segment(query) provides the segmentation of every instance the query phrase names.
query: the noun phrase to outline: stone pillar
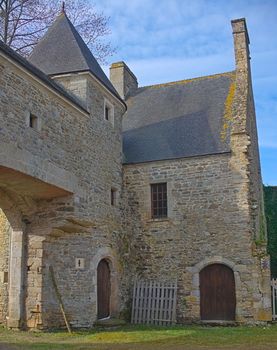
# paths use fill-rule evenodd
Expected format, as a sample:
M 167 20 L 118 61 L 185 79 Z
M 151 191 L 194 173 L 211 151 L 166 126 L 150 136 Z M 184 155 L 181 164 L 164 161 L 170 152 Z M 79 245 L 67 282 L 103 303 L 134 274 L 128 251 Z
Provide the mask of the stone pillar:
M 123 62 L 116 62 L 118 63 L 113 63 L 110 68 L 110 79 L 115 88 L 121 97 L 122 99 L 126 99 L 127 96 L 138 88 L 138 84 L 136 76 L 134 75 L 127 65 Z
M 11 231 L 10 245 L 9 276 L 9 295 L 8 318 L 7 325 L 11 328 L 20 328 L 22 324 L 23 308 L 23 265 L 24 243 L 24 233 L 22 229 L 21 229 Z
M 248 285 L 247 294 L 244 298 L 245 301 L 248 298 L 251 302 L 251 311 L 247 310 L 243 313 L 250 315 L 257 321 L 271 321 L 271 306 L 270 273 L 269 260 L 266 250 L 266 235 L 262 232 L 266 230 L 263 223 L 264 219 L 263 198 L 257 133 L 254 100 L 252 89 L 250 60 L 249 43 L 250 43 L 245 19 L 237 19 L 232 21 L 236 65 L 235 90 L 235 97 L 232 106 L 233 116 L 232 121 L 231 142 L 232 156 L 230 164 L 233 170 L 238 174 L 241 181 L 240 194 L 238 204 L 245 213 L 247 222 L 249 223 L 245 230 L 245 235 L 249 236 L 252 249 L 252 264 L 250 277 L 246 278 L 246 274 L 243 274 L 242 283 Z M 249 272 L 250 268 L 248 265 L 247 269 Z
M 237 106 L 237 110 L 235 114 L 235 119 L 233 124 L 232 133 L 239 133 L 246 132 L 247 124 L 247 116 L 248 98 L 249 88 L 251 88 L 250 62 L 249 51 L 249 43 L 250 43 L 245 19 L 244 18 L 240 19 L 236 19 L 231 22 L 233 31 L 234 44 L 235 56 L 236 70 L 235 91 L 236 89 L 235 99 Z
M 10 224 L 7 219 L 3 211 L 0 208 L 0 324 L 6 324 L 8 312 L 8 270 L 9 262 L 8 264 L 9 258 L 9 243 L 11 228 Z

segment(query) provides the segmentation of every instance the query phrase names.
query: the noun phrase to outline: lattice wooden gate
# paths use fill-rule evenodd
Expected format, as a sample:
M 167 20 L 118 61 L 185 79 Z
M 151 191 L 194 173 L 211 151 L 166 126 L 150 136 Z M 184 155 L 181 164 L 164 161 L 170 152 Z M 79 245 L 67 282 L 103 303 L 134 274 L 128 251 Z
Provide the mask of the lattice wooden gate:
M 177 288 L 177 282 L 169 283 L 165 282 L 161 283 L 150 281 L 136 281 L 134 285 L 132 309 L 132 317 L 131 322 L 135 324 L 141 323 L 142 324 L 167 325 L 171 325 L 176 323 L 176 310 Z
M 273 320 L 277 320 L 277 279 L 273 279 L 271 280 L 272 294 L 272 318 Z

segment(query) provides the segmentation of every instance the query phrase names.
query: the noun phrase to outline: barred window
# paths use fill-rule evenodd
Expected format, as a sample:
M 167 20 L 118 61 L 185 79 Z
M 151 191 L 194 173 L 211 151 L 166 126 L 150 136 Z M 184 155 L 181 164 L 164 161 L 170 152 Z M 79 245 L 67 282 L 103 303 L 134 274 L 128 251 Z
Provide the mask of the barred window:
M 152 214 L 152 218 L 162 218 L 167 217 L 167 183 L 159 183 L 155 184 L 151 184 L 151 202 Z

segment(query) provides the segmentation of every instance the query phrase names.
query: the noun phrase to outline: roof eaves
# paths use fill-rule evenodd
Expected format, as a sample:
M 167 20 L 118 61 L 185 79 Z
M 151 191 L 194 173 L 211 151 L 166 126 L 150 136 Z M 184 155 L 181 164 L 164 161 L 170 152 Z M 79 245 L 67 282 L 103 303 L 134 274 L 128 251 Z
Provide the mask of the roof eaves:
M 173 157 L 171 158 L 157 159 L 141 161 L 137 161 L 129 162 L 127 161 L 123 162 L 123 165 L 133 165 L 147 163 L 155 162 L 170 161 L 184 159 L 209 156 L 223 155 L 227 154 L 231 154 L 231 153 L 230 149 L 229 151 L 225 151 L 212 153 L 199 154 L 186 156 Z
M 4 52 L 7 56 L 11 58 L 40 80 L 46 84 L 60 95 L 61 95 L 72 103 L 77 107 L 87 114 L 89 114 L 89 111 L 80 103 L 72 96 L 58 84 L 51 79 L 44 73 L 32 64 L 29 62 L 23 57 L 17 53 L 12 49 L 0 40 L 0 50 Z

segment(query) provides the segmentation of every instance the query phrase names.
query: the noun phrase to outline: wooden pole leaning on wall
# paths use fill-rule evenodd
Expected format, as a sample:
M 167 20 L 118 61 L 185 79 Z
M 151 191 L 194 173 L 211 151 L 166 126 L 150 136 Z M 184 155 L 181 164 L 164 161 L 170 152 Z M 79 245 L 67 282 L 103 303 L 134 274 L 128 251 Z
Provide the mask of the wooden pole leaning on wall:
M 58 289 L 55 277 L 54 270 L 52 266 L 49 266 L 50 275 L 54 288 L 59 304 L 61 310 L 66 326 L 69 333 L 72 333 L 70 325 L 68 321 L 65 313 L 64 306 L 63 304 L 61 295 Z

